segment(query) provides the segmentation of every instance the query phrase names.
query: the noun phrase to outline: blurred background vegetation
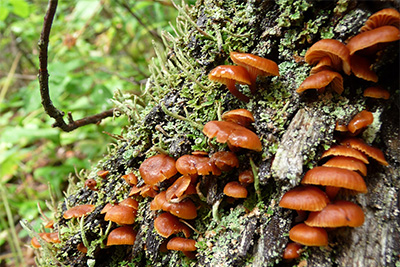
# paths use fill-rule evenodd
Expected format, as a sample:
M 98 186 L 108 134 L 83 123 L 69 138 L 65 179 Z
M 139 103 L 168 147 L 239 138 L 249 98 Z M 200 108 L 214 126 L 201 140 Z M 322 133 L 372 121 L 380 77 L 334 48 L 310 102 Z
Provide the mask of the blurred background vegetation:
M 38 230 L 43 222 L 38 207 L 39 205 L 46 216 L 53 217 L 46 205 L 50 200 L 57 201 L 61 199 L 66 188 L 69 174 L 89 168 L 107 152 L 107 146 L 114 141 L 109 135 L 120 134 L 123 127 L 129 123 L 126 117 L 104 119 L 99 125 L 88 125 L 67 133 L 51 126 L 54 121 L 45 114 L 41 104 L 38 81 L 36 76 L 38 71 L 38 53 L 37 44 L 43 24 L 43 20 L 47 7 L 47 0 L 0 0 L 0 262 L 0 266 L 34 266 L 33 252 L 29 245 L 30 239 L 27 232 L 19 226 L 19 220 L 25 218 Z M 170 0 L 147 0 L 142 1 L 124 0 L 70 0 L 59 2 L 50 37 L 49 53 L 50 95 L 55 106 L 65 112 L 71 111 L 75 120 L 113 108 L 111 99 L 115 91 L 140 95 L 146 79 L 149 75 L 148 64 L 154 55 L 152 41 L 158 42 L 161 29 L 172 33 L 170 23 L 174 25 L 177 12 Z M 194 0 L 185 2 L 193 4 Z

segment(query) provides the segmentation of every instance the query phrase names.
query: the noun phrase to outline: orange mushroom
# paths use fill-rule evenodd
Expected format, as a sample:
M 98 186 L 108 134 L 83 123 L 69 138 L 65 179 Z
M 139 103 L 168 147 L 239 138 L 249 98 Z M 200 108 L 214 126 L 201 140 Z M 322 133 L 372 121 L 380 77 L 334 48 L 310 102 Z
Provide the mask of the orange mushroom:
M 167 244 L 167 249 L 169 250 L 188 251 L 194 251 L 197 249 L 195 245 L 196 245 L 196 241 L 192 239 L 188 239 L 180 237 L 173 237 Z
M 359 151 L 352 148 L 341 145 L 336 145 L 331 147 L 322 154 L 321 158 L 329 157 L 330 156 L 341 156 L 355 158 L 361 161 L 366 164 L 370 163 L 369 162 L 367 156 Z
M 245 186 L 249 185 L 250 184 L 254 183 L 254 175 L 252 170 L 246 170 L 239 173 L 238 179 L 241 184 Z
M 349 201 L 339 200 L 328 205 L 321 211 L 311 212 L 308 218 L 305 222 L 306 225 L 314 227 L 342 227 L 347 226 L 354 227 L 358 227 L 362 225 L 364 221 L 364 214 L 361 208 L 356 204 Z
M 221 83 L 226 85 L 231 94 L 238 98 L 240 100 L 245 102 L 249 102 L 249 98 L 238 90 L 235 85 L 236 83 L 251 85 L 251 79 L 248 72 L 244 67 L 238 66 L 223 65 L 215 68 L 209 73 L 208 78 L 209 80 Z
M 370 31 L 370 30 L 381 27 L 382 26 L 390 25 L 399 28 L 400 26 L 400 13 L 395 9 L 391 8 L 387 8 L 379 11 L 370 16 L 366 22 L 365 23 L 363 27 L 361 27 L 360 32 Z
M 245 109 L 236 109 L 223 113 L 222 116 L 222 120 L 227 121 L 233 122 L 247 128 L 252 124 L 250 123 L 254 123 L 255 121 L 254 117 L 251 112 Z
M 40 233 L 38 234 L 42 239 L 48 243 L 59 243 L 61 242 L 59 238 L 59 232 L 53 232 L 51 233 Z M 35 248 L 40 248 L 41 246 L 37 238 L 35 237 L 34 236 L 31 240 L 31 245 Z
M 392 42 L 396 41 L 400 39 L 400 30 L 393 26 L 381 26 L 383 27 L 376 28 L 369 31 L 363 32 L 351 38 L 346 47 L 350 50 L 350 55 L 352 55 L 356 52 L 369 48 L 370 49 L 378 44 Z
M 306 90 L 312 89 L 316 89 L 319 93 L 323 93 L 326 87 L 329 85 L 333 91 L 338 92 L 336 93 L 340 94 L 344 91 L 343 84 L 343 80 L 342 76 L 338 73 L 334 71 L 326 70 L 324 70 L 312 75 L 311 75 L 305 79 L 296 91 L 298 94 L 302 93 Z
M 356 138 L 348 138 L 341 141 L 341 144 L 363 152 L 364 153 L 368 156 L 374 159 L 384 166 L 388 166 L 388 163 L 385 158 L 383 152 L 379 149 L 375 147 L 370 146 L 363 141 L 362 139 Z
M 357 130 L 362 129 L 373 123 L 374 118 L 372 113 L 366 110 L 364 110 L 359 113 L 355 115 L 349 123 L 348 126 L 348 128 L 351 133 L 355 133 Z
M 193 219 L 197 217 L 197 209 L 193 202 L 189 199 L 187 199 L 187 198 L 182 201 L 178 203 L 171 203 L 166 200 L 166 191 L 162 191 L 153 199 L 150 205 L 150 209 L 153 210 L 158 210 L 163 209 L 161 210 L 169 212 L 172 214 L 180 218 L 189 220 Z
M 332 61 L 329 56 L 325 56 L 320 59 L 317 65 L 313 67 L 310 71 L 310 75 L 312 75 L 324 70 L 334 70 L 333 67 Z
M 350 57 L 350 59 L 351 69 L 354 75 L 359 78 L 369 81 L 376 82 L 378 81 L 378 77 L 376 73 L 371 69 L 372 63 L 368 58 L 354 54 Z
M 137 178 L 135 174 L 134 173 L 130 173 L 128 174 L 122 176 L 122 177 L 128 184 L 132 186 L 137 184 Z
M 373 87 L 369 87 L 363 91 L 363 96 L 366 97 L 381 99 L 385 99 L 386 100 L 390 98 L 390 94 L 389 91 L 386 90 L 379 86 L 375 86 Z
M 89 178 L 91 179 L 87 179 L 85 182 L 85 187 L 86 187 L 93 191 L 97 191 L 96 185 L 97 185 L 96 179 L 95 181 L 93 178 Z
M 98 176 L 104 179 L 108 176 L 109 172 L 110 171 L 104 170 L 99 170 L 97 173 Z
M 107 246 L 118 245 L 134 245 L 136 238 L 137 234 L 135 230 L 133 230 L 132 226 L 123 226 L 115 229 L 110 232 L 107 238 Z
M 281 199 L 279 205 L 280 207 L 289 209 L 309 211 L 319 211 L 323 209 L 330 202 L 328 198 L 324 192 L 315 186 L 307 186 L 300 186 L 293 189 L 285 193 Z
M 221 175 L 221 170 L 217 168 L 213 162 L 207 157 L 192 155 L 185 155 L 181 157 L 176 161 L 176 167 L 177 171 L 183 175 L 197 175 L 195 174 L 204 175 L 208 175 L 212 173 L 214 175 Z
M 324 57 L 329 57 L 331 61 L 332 67 L 334 70 L 339 71 L 343 70 L 347 75 L 350 75 L 350 65 L 349 52 L 348 48 L 344 44 L 339 41 L 332 39 L 324 39 L 317 42 L 310 47 L 307 51 L 305 56 L 305 60 L 309 65 L 314 65 L 321 61 Z
M 302 223 L 293 227 L 289 232 L 289 238 L 293 241 L 303 245 L 310 246 L 324 246 L 328 245 L 328 236 L 326 230 L 322 228 L 316 227 L 311 227 L 303 223 Z
M 203 127 L 203 132 L 207 137 L 212 138 L 216 137 L 217 142 L 223 143 L 227 143 L 232 146 L 237 147 L 245 148 L 257 151 L 262 151 L 262 145 L 260 140 L 257 135 L 253 132 L 244 127 L 231 122 L 221 121 L 210 121 Z
M 191 183 L 192 178 L 188 175 L 184 175 L 177 179 L 166 191 L 166 200 L 169 201 L 177 199 L 177 202 L 180 202 L 183 198 L 181 197 L 185 196 L 185 193 Z
M 288 260 L 290 260 L 295 259 L 300 257 L 302 250 L 302 245 L 297 243 L 291 242 L 289 243 L 288 243 L 284 251 L 283 258 L 283 259 Z
M 159 154 L 146 159 L 140 166 L 139 171 L 141 176 L 146 184 L 151 185 L 155 185 L 173 176 L 178 172 L 175 166 L 175 160 L 167 155 L 163 154 Z
M 115 205 L 110 208 L 106 213 L 105 217 L 104 218 L 105 221 L 111 221 L 116 223 L 120 225 L 129 225 L 134 223 L 136 216 L 137 210 L 131 207 L 127 206 Z
M 340 156 L 336 156 L 328 160 L 323 166 L 328 167 L 336 167 L 346 169 L 353 171 L 357 171 L 361 173 L 364 176 L 368 175 L 367 174 L 367 168 L 365 164 L 361 161 L 355 158 L 349 157 Z
M 181 232 L 185 235 L 186 239 L 190 236 L 191 232 L 189 228 L 187 226 L 180 222 L 178 218 L 167 212 L 160 214 L 157 217 L 154 221 L 154 227 L 159 235 L 160 235 L 165 238 L 167 238 L 174 234 Z
M 256 80 L 258 76 L 279 76 L 279 70 L 278 66 L 274 61 L 264 58 L 251 54 L 247 53 L 231 52 L 230 56 L 233 62 L 238 65 L 244 67 L 248 71 L 250 78 L 251 83 L 250 88 L 253 95 L 256 91 Z
M 225 195 L 235 198 L 246 198 L 248 193 L 246 187 L 242 185 L 238 182 L 237 181 L 234 181 L 227 183 L 224 188 L 223 191 Z
M 216 167 L 222 171 L 228 171 L 232 169 L 232 168 L 236 168 L 239 167 L 239 161 L 235 154 L 233 152 L 227 151 L 220 151 L 211 155 L 210 160 Z
M 94 205 L 86 204 L 83 205 L 79 205 L 71 208 L 64 212 L 63 217 L 65 219 L 77 218 L 82 217 L 92 212 L 95 208 L 96 207 Z

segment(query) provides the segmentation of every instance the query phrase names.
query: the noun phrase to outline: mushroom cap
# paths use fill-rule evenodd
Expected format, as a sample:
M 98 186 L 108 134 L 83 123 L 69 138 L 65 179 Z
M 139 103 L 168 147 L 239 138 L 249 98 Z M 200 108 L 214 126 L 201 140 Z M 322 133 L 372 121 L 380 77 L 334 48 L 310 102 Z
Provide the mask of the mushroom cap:
M 348 130 L 347 125 L 343 124 L 343 122 L 341 122 L 337 121 L 335 125 L 335 131 L 344 132 L 348 132 Z
M 252 170 L 250 168 L 249 170 L 245 170 L 239 173 L 239 175 L 238 179 L 241 184 L 246 186 L 247 185 L 253 183 L 254 183 L 254 175 Z
M 373 123 L 374 118 L 372 113 L 366 110 L 364 110 L 354 116 L 351 120 L 348 125 L 348 128 L 351 133 L 355 133 L 357 130 L 362 129 Z
M 379 149 L 375 147 L 369 146 L 371 145 L 366 144 L 364 140 L 357 138 L 348 138 L 341 141 L 341 144 L 352 148 L 360 151 L 364 153 L 368 156 L 374 159 L 384 166 L 388 166 L 389 165 L 384 156 L 383 152 Z
M 234 110 L 228 111 L 222 114 L 222 120 L 227 121 L 233 122 L 247 128 L 252 124 L 250 123 L 254 123 L 255 121 L 253 114 L 249 111 L 245 109 L 236 109 Z
M 385 43 L 392 42 L 396 41 L 400 39 L 400 30 L 393 26 L 381 26 L 383 27 L 376 28 L 369 31 L 363 32 L 351 38 L 346 47 L 350 50 L 350 55 L 352 55 L 356 52 L 373 46 L 379 43 Z
M 230 56 L 233 62 L 238 65 L 246 68 L 252 78 L 252 82 L 255 82 L 256 77 L 260 75 L 263 76 L 279 76 L 279 70 L 278 66 L 274 61 L 254 55 L 248 53 L 230 52 Z
M 221 143 L 227 143 L 235 147 L 239 147 L 257 151 L 262 151 L 262 145 L 260 140 L 258 136 L 253 132 L 244 127 L 231 122 L 221 121 L 210 121 L 203 127 L 203 132 L 207 137 L 212 138 L 216 137 L 217 141 Z
M 300 186 L 293 189 L 289 191 L 284 194 L 280 201 L 279 206 L 283 208 L 298 210 L 315 211 L 319 211 L 323 209 L 330 202 L 327 196 L 323 191 L 316 187 L 307 185 L 305 186 Z
M 316 227 L 311 227 L 303 223 L 296 225 L 289 231 L 289 238 L 293 241 L 303 245 L 310 246 L 324 246 L 328 245 L 328 236 L 326 230 L 322 228 Z
M 301 252 L 302 248 L 302 245 L 297 243 L 291 242 L 289 242 L 286 247 L 284 251 L 283 258 L 284 259 L 288 260 L 290 259 L 294 259 L 300 257 Z
M 368 88 L 364 90 L 363 95 L 364 97 L 377 98 L 384 99 L 386 100 L 390 98 L 390 94 L 389 91 L 388 91 L 383 88 L 379 86 L 375 86 L 373 87 L 368 87 Z
M 344 188 L 356 191 L 362 193 L 366 193 L 367 189 L 366 185 L 362 177 L 358 173 L 348 170 L 340 168 L 332 167 L 319 166 L 312 169 L 307 172 L 300 183 L 305 184 L 312 184 L 317 185 L 339 187 Z
M 176 162 L 176 167 L 177 171 L 183 175 L 192 175 L 196 174 L 203 175 L 208 175 L 212 173 L 214 175 L 221 175 L 221 172 L 208 157 L 199 156 L 195 155 L 182 155 Z
M 324 56 L 318 61 L 317 65 L 314 66 L 310 71 L 310 75 L 312 75 L 324 70 L 333 70 L 333 65 L 332 61 L 329 56 Z
M 86 180 L 84 185 L 86 186 L 84 187 L 87 187 L 91 190 L 95 191 L 97 190 L 96 187 L 97 183 L 95 179 L 91 178 Z
M 345 169 L 353 171 L 358 171 L 364 176 L 368 175 L 367 174 L 367 168 L 365 164 L 361 161 L 355 158 L 349 157 L 340 156 L 336 156 L 328 160 L 323 166 L 328 167 L 336 167 Z
M 116 223 L 120 225 L 129 225 L 134 223 L 135 221 L 137 210 L 131 207 L 127 206 L 115 205 L 110 208 L 106 213 L 105 217 L 104 218 L 105 221 L 111 221 Z
M 196 245 L 196 241 L 192 239 L 188 239 L 180 237 L 173 237 L 167 244 L 167 249 L 169 250 L 188 251 L 194 251 L 197 249 L 195 245 Z
M 154 221 L 154 227 L 159 235 L 160 235 L 165 238 L 167 238 L 173 234 L 178 234 L 176 233 L 182 232 L 185 236 L 187 238 L 190 236 L 191 232 L 189 228 L 185 225 L 180 222 L 178 218 L 167 212 L 161 214 L 160 213 Z
M 239 167 L 239 161 L 235 154 L 235 153 L 228 151 L 218 151 L 211 155 L 210 159 L 213 164 L 219 169 L 222 171 L 228 171 L 232 169 L 232 168 L 236 168 Z
M 79 205 L 71 208 L 64 212 L 63 217 L 65 219 L 77 218 L 82 217 L 92 212 L 95 208 L 95 206 L 90 204 L 86 204 L 82 205 Z
M 353 74 L 357 77 L 365 80 L 374 82 L 378 82 L 378 76 L 371 68 L 372 63 L 368 58 L 354 54 L 350 57 L 350 63 Z
M 136 238 L 137 234 L 135 230 L 133 230 L 132 226 L 123 226 L 115 229 L 110 232 L 107 238 L 107 246 L 118 245 L 134 245 Z
M 180 218 L 185 219 L 193 219 L 197 217 L 197 209 L 193 202 L 189 199 L 187 198 L 182 201 L 178 203 L 171 203 L 166 200 L 166 191 L 162 191 L 157 195 L 155 197 L 151 203 L 150 205 L 150 209 L 153 210 L 158 210 L 163 209 L 161 210 L 169 212 L 172 214 Z
M 140 166 L 139 171 L 141 176 L 146 184 L 151 185 L 155 185 L 173 176 L 178 172 L 175 166 L 175 160 L 171 157 L 167 155 L 163 154 L 159 154 L 146 159 Z
M 333 68 L 337 71 L 343 70 L 347 75 L 350 75 L 350 68 L 349 49 L 344 44 L 337 40 L 331 39 L 322 39 L 311 46 L 307 51 L 305 56 L 305 60 L 308 64 L 313 65 L 317 64 L 321 59 L 328 56 L 331 60 Z
M 354 227 L 358 227 L 362 225 L 364 221 L 364 214 L 361 208 L 356 204 L 349 201 L 339 200 L 327 205 L 322 211 L 312 212 L 310 213 L 308 218 L 305 222 L 308 226 L 317 227 L 343 227 L 347 226 Z
M 337 72 L 329 70 L 325 70 L 318 72 L 315 74 L 311 75 L 305 79 L 296 91 L 299 94 L 309 89 L 317 89 L 319 93 L 320 92 L 323 92 L 326 86 L 330 85 L 331 89 L 333 90 L 339 94 L 340 94 L 344 91 L 343 84 L 343 79 L 341 75 Z
M 391 8 L 387 8 L 379 11 L 370 16 L 366 22 L 365 23 L 363 27 L 361 27 L 360 32 L 363 32 L 371 30 L 383 26 L 390 25 L 399 28 L 400 24 L 400 13 L 395 9 Z
M 235 198 L 246 198 L 248 193 L 246 188 L 238 182 L 237 181 L 233 181 L 228 183 L 227 183 L 224 188 L 223 191 L 225 195 Z
M 119 203 L 119 205 L 124 206 L 130 207 L 136 210 L 138 210 L 138 201 L 129 197 L 125 199 Z
M 191 177 L 188 175 L 184 175 L 177 179 L 166 191 L 166 199 L 167 201 L 171 201 L 173 199 L 177 198 L 179 199 L 185 193 L 189 186 L 191 182 Z
M 61 242 L 59 238 L 59 232 L 53 232 L 51 233 L 40 233 L 38 234 L 42 239 L 48 243 L 59 243 Z M 40 248 L 41 246 L 37 238 L 35 237 L 34 236 L 31 240 L 31 245 L 35 248 Z
M 84 246 L 83 242 L 82 242 L 78 244 L 76 248 L 77 248 L 77 250 L 85 254 L 86 254 L 88 250 L 87 247 Z
M 132 186 L 137 184 L 137 178 L 135 174 L 134 173 L 130 173 L 128 174 L 122 176 L 122 177 L 128 184 Z
M 99 170 L 97 173 L 98 176 L 104 179 L 108 176 L 109 172 L 108 170 Z
M 323 158 L 331 156 L 341 156 L 355 158 L 361 161 L 366 164 L 370 163 L 369 162 L 367 156 L 359 151 L 350 147 L 348 147 L 341 145 L 335 145 L 330 148 L 322 154 L 321 158 Z

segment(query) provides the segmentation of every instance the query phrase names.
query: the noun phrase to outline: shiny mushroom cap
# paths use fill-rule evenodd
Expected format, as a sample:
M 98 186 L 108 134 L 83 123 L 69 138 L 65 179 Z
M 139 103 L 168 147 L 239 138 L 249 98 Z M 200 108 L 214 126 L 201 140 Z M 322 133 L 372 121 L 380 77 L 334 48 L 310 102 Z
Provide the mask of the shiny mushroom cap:
M 319 166 L 312 169 L 307 172 L 300 183 L 305 184 L 309 184 L 327 186 L 337 187 L 344 188 L 356 191 L 362 193 L 367 193 L 367 188 L 365 182 L 361 176 L 357 173 L 349 170 L 340 168 L 332 167 Z
M 354 116 L 351 120 L 348 125 L 348 128 L 351 133 L 355 133 L 356 131 L 364 128 L 373 123 L 374 118 L 372 113 L 366 110 L 364 110 Z
M 188 251 L 194 251 L 197 249 L 195 245 L 196 245 L 196 241 L 191 239 L 188 239 L 180 237 L 173 237 L 167 244 L 167 249 L 169 250 Z
M 235 83 L 251 85 L 251 79 L 249 74 L 245 68 L 241 66 L 222 65 L 215 68 L 209 73 L 208 78 L 211 81 L 218 82 L 226 85 L 229 91 L 236 97 L 242 101 L 247 102 L 249 101 L 249 97 L 239 92 L 235 86 Z
M 323 164 L 323 166 L 328 167 L 334 167 L 341 168 L 353 171 L 357 171 L 361 173 L 364 176 L 368 175 L 367 174 L 367 168 L 365 164 L 361 161 L 355 158 L 349 157 L 339 156 L 335 156 L 337 157 L 333 157 Z
M 82 217 L 92 212 L 95 208 L 95 206 L 90 204 L 86 204 L 82 205 L 79 205 L 71 208 L 64 212 L 63 217 L 65 219 L 77 218 Z
M 139 171 L 141 176 L 146 184 L 151 185 L 155 185 L 173 176 L 178 172 L 175 166 L 175 160 L 167 155 L 163 154 L 159 154 L 146 159 L 140 166 Z
M 232 169 L 232 168 L 236 168 L 239 167 L 239 161 L 235 154 L 233 152 L 227 151 L 218 151 L 211 155 L 210 159 L 213 164 L 219 169 L 222 171 L 228 171 Z
M 154 198 L 150 205 L 150 209 L 153 210 L 161 210 L 169 212 L 174 215 L 180 218 L 189 220 L 193 219 L 197 217 L 197 209 L 195 205 L 191 200 L 187 198 L 182 201 L 178 203 L 171 203 L 166 200 L 166 191 L 162 191 Z
M 237 181 L 234 181 L 227 183 L 224 188 L 223 191 L 225 195 L 235 198 L 246 198 L 248 193 L 246 187 L 242 185 L 238 182 Z
M 310 213 L 308 218 L 305 222 L 308 226 L 317 227 L 343 227 L 347 226 L 354 227 L 358 227 L 362 225 L 364 221 L 364 214 L 361 208 L 356 204 L 349 201 L 339 200 L 335 202 L 327 205 L 322 211 L 312 212 Z
M 135 221 L 137 210 L 131 207 L 127 206 L 115 205 L 110 208 L 106 213 L 105 217 L 104 218 L 105 221 L 111 221 L 116 223 L 120 225 L 129 225 L 134 223 Z
M 302 248 L 303 246 L 300 244 L 292 242 L 288 243 L 284 251 L 283 258 L 283 259 L 287 260 L 296 259 L 294 258 L 299 258 L 301 254 Z
M 364 90 L 363 95 L 365 97 L 380 99 L 384 99 L 386 100 L 390 98 L 390 94 L 389 91 L 388 91 L 383 88 L 379 86 L 372 86 L 374 87 L 369 87 Z
M 361 27 L 360 32 L 370 31 L 370 30 L 381 27 L 382 26 L 390 25 L 399 28 L 400 24 L 400 13 L 395 9 L 391 8 L 387 8 L 379 11 L 370 16 L 368 19 L 365 23 L 363 27 Z
M 137 234 L 135 230 L 133 230 L 132 226 L 123 226 L 115 229 L 110 232 L 107 238 L 107 246 L 118 245 L 134 245 L 136 238 Z
M 366 144 L 364 140 L 357 138 L 348 138 L 341 141 L 341 144 L 352 148 L 360 151 L 364 153 L 368 156 L 374 159 L 384 166 L 388 166 L 389 165 L 384 156 L 383 152 L 379 149 L 375 147 L 369 146 L 371 145 Z
M 331 147 L 322 154 L 321 159 L 326 157 L 333 156 L 341 156 L 355 158 L 361 161 L 366 164 L 370 164 L 369 163 L 367 156 L 359 151 L 350 147 L 345 146 L 341 145 L 336 145 Z
M 343 70 L 347 75 L 350 75 L 350 65 L 349 52 L 348 48 L 344 44 L 339 41 L 332 39 L 322 39 L 311 46 L 307 51 L 305 56 L 305 60 L 309 65 L 314 65 L 320 62 L 323 58 L 328 57 L 330 58 L 332 66 L 334 70 L 339 71 Z
M 212 138 L 216 137 L 217 141 L 221 143 L 227 143 L 235 147 L 239 147 L 257 151 L 262 151 L 262 145 L 260 140 L 258 136 L 253 132 L 244 127 L 231 122 L 221 121 L 210 121 L 203 127 L 203 132 L 207 137 Z
M 293 241 L 303 245 L 310 246 L 324 246 L 328 245 L 328 236 L 326 230 L 322 228 L 316 227 L 311 227 L 303 223 L 302 223 L 293 227 L 289 232 L 289 238 Z
M 280 207 L 289 209 L 311 211 L 319 211 L 326 207 L 326 205 L 330 202 L 327 196 L 323 191 L 318 188 L 314 186 L 300 186 L 285 193 L 281 199 L 279 205 Z
M 251 112 L 245 109 L 237 109 L 229 111 L 228 111 L 222 114 L 222 120 L 227 121 L 233 122 L 247 128 L 252 124 L 250 123 L 254 123 L 255 121 L 254 117 Z
M 160 213 L 154 221 L 154 227 L 159 235 L 160 235 L 165 238 L 167 238 L 172 235 L 181 232 L 185 235 L 186 239 L 190 236 L 191 232 L 189 228 L 187 226 L 180 222 L 178 218 L 167 212 L 164 213 L 161 214 Z
M 197 175 L 195 174 L 203 175 L 207 175 L 211 174 L 216 175 L 221 175 L 221 170 L 217 168 L 214 163 L 209 159 L 211 158 L 201 156 L 193 155 L 185 155 L 181 157 L 176 161 L 176 167 L 177 171 L 183 175 Z
M 338 73 L 334 71 L 328 70 L 324 70 L 319 72 L 315 74 L 311 75 L 305 79 L 296 91 L 296 92 L 300 94 L 307 90 L 311 89 L 315 89 L 320 93 L 322 93 L 328 85 L 332 88 L 332 90 L 340 94 L 344 91 L 343 84 L 343 80 L 342 76 Z
M 181 197 L 184 196 L 186 191 L 191 183 L 192 178 L 188 175 L 184 175 L 177 179 L 166 191 L 166 200 L 169 201 L 176 199 L 181 200 Z

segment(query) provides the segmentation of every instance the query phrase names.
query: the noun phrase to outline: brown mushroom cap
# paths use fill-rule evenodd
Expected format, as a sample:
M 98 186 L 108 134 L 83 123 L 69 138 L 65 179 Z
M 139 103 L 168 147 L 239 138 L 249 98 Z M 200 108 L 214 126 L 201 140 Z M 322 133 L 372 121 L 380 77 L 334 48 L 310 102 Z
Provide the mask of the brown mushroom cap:
M 358 173 L 341 168 L 320 166 L 312 169 L 307 172 L 300 183 L 305 184 L 309 184 L 326 186 L 330 186 L 344 188 L 356 191 L 362 193 L 367 193 L 367 188 L 365 183 L 362 177 Z
M 235 86 L 236 83 L 242 84 L 246 84 L 251 85 L 251 79 L 249 74 L 245 68 L 241 66 L 222 65 L 215 68 L 209 73 L 208 78 L 209 80 L 221 83 L 226 85 L 229 91 L 236 97 L 242 101 L 248 102 L 250 98 L 240 92 L 239 92 Z
M 359 78 L 369 81 L 376 82 L 378 81 L 378 77 L 376 73 L 371 69 L 372 62 L 367 58 L 356 54 L 353 54 L 350 58 L 351 69 L 354 75 Z
M 175 160 L 167 155 L 163 154 L 158 154 L 147 159 L 140 165 L 139 170 L 141 176 L 146 184 L 151 185 L 155 185 L 173 176 L 178 172 L 175 166 Z
M 235 154 L 233 152 L 227 151 L 218 151 L 211 155 L 210 159 L 213 164 L 219 169 L 222 171 L 228 171 L 232 169 L 232 168 L 236 168 L 239 167 L 239 161 Z
M 136 238 L 137 234 L 135 230 L 133 230 L 132 226 L 123 226 L 115 229 L 110 232 L 107 238 L 107 246 L 118 245 L 134 245 Z
M 358 227 L 362 225 L 364 221 L 364 214 L 361 208 L 357 204 L 347 201 L 339 200 L 335 202 L 327 205 L 322 211 L 312 212 L 310 213 L 308 218 L 305 222 L 308 226 L 317 227 L 343 227 L 347 226 L 354 227 Z
M 303 223 L 302 223 L 293 227 L 289 232 L 289 238 L 293 241 L 303 245 L 310 246 L 324 246 L 328 245 L 328 236 L 326 230 L 322 228 L 316 227 L 310 227 Z
M 104 220 L 107 221 L 111 221 L 116 223 L 120 225 L 129 225 L 134 223 L 136 216 L 137 210 L 128 206 L 125 206 L 118 205 L 111 207 L 106 213 Z
M 125 199 L 119 203 L 119 205 L 124 206 L 130 207 L 136 210 L 138 210 L 138 201 L 134 199 L 128 197 L 128 198 Z
M 169 212 L 172 214 L 180 218 L 185 219 L 193 219 L 197 217 L 197 209 L 193 202 L 189 199 L 185 199 L 182 201 L 178 203 L 169 203 L 166 199 L 166 191 L 162 191 L 154 198 L 150 205 L 150 209 L 153 210 L 158 210 L 163 209 L 161 210 Z
M 284 251 L 283 258 L 283 259 L 288 260 L 298 258 L 300 257 L 302 248 L 302 245 L 297 243 L 291 242 L 289 243 L 288 243 Z
M 329 56 L 325 56 L 320 59 L 317 65 L 313 67 L 310 71 L 310 75 L 312 75 L 324 70 L 334 70 L 332 61 Z
M 330 148 L 322 154 L 321 158 L 323 158 L 331 156 L 341 156 L 355 158 L 361 161 L 366 164 L 370 163 L 369 162 L 367 156 L 359 151 L 352 148 L 341 145 L 335 145 Z
M 128 174 L 122 176 L 122 177 L 128 184 L 132 186 L 137 184 L 137 178 L 135 174 L 134 173 L 130 173 Z
M 323 191 L 318 188 L 314 186 L 299 186 L 285 193 L 281 199 L 279 205 L 280 207 L 289 209 L 311 211 L 319 211 L 323 209 L 330 202 L 327 196 Z
M 89 180 L 88 178 L 85 182 L 85 187 L 88 187 L 90 190 L 97 191 L 96 187 L 97 183 L 95 179 L 91 178 Z
M 364 110 L 359 113 L 355 115 L 349 123 L 348 126 L 348 128 L 351 133 L 355 133 L 357 130 L 362 129 L 373 123 L 373 114 L 370 112 L 366 110 Z
M 201 156 L 191 155 L 184 155 L 179 158 L 176 162 L 176 167 L 177 171 L 183 175 L 192 175 L 196 174 L 203 175 L 208 175 L 212 173 L 214 175 L 220 175 L 221 173 L 220 169 L 217 168 L 210 159 L 211 158 Z
M 338 73 L 334 71 L 326 70 L 324 70 L 312 75 L 311 75 L 305 79 L 296 91 L 297 93 L 301 93 L 305 91 L 306 90 L 313 89 L 317 89 L 321 94 L 325 89 L 325 87 L 329 85 L 332 89 L 333 90 L 339 94 L 340 94 L 344 91 L 343 84 L 343 80 L 342 76 Z
M 254 183 L 254 175 L 252 170 L 246 170 L 239 173 L 238 179 L 241 184 L 245 186 L 250 184 Z
M 223 113 L 222 116 L 222 120 L 227 121 L 233 122 L 247 128 L 252 124 L 250 123 L 254 123 L 255 121 L 254 117 L 251 112 L 245 109 L 236 109 Z
M 38 234 L 42 239 L 48 243 L 59 243 L 61 242 L 59 238 L 59 232 L 53 232 L 51 233 L 40 233 Z M 41 246 L 37 238 L 35 237 L 34 236 L 31 240 L 31 245 L 35 248 L 40 248 Z
M 274 61 L 264 58 L 251 54 L 247 53 L 231 52 L 230 55 L 231 58 L 234 63 L 247 69 L 250 76 L 251 82 L 253 86 L 252 93 L 255 94 L 255 88 L 254 86 L 256 82 L 257 76 L 279 76 L 279 70 L 278 66 Z
M 381 27 L 382 26 L 390 25 L 399 28 L 400 26 L 400 13 L 395 9 L 391 8 L 387 8 L 379 11 L 370 16 L 366 22 L 365 23 L 363 27 L 361 27 L 360 32 L 370 31 L 370 30 Z
M 212 138 L 216 137 L 217 141 L 221 143 L 227 143 L 235 147 L 239 147 L 253 150 L 258 151 L 262 151 L 262 145 L 260 140 L 258 136 L 253 132 L 244 127 L 231 122 L 221 121 L 210 121 L 203 127 L 203 132 L 207 137 Z
M 169 250 L 188 251 L 194 251 L 197 249 L 195 245 L 196 245 L 196 241 L 191 239 L 188 239 L 180 237 L 173 237 L 167 244 L 167 249 Z
M 185 236 L 187 238 L 190 236 L 191 232 L 189 228 L 185 225 L 180 222 L 178 218 L 167 212 L 161 214 L 160 213 L 154 221 L 154 227 L 159 235 L 160 235 L 165 238 L 167 238 L 173 234 L 178 234 L 176 233 L 182 232 Z
M 348 138 L 341 141 L 341 144 L 363 152 L 364 153 L 368 156 L 374 159 L 384 166 L 388 166 L 389 165 L 384 156 L 383 152 L 379 149 L 375 147 L 370 146 L 363 141 L 362 139 L 356 138 Z
M 234 181 L 227 183 L 224 188 L 223 191 L 225 195 L 235 198 L 246 198 L 248 193 L 246 187 L 245 187 L 238 182 L 237 181 Z
M 389 91 L 386 90 L 379 86 L 373 86 L 375 87 L 370 87 L 364 90 L 363 95 L 364 97 L 377 98 L 385 99 L 386 100 L 390 98 L 390 94 Z
M 310 47 L 306 53 L 305 60 L 308 64 L 313 65 L 317 64 L 323 58 L 328 56 L 332 63 L 333 68 L 337 71 L 343 70 L 347 75 L 350 75 L 350 65 L 349 52 L 348 48 L 344 44 L 339 41 L 332 39 L 324 39 L 317 42 Z
M 97 173 L 98 176 L 104 179 L 108 176 L 109 172 L 110 171 L 104 170 L 99 170 Z
M 346 169 L 353 171 L 358 171 L 364 176 L 368 175 L 367 174 L 367 168 L 365 164 L 361 161 L 357 159 L 349 157 L 337 156 L 328 160 L 323 166 L 330 167 L 336 167 Z
M 383 27 L 376 28 L 369 31 L 363 32 L 355 36 L 348 42 L 347 47 L 350 51 L 350 55 L 352 55 L 356 52 L 364 49 L 369 48 L 380 43 L 385 43 L 392 42 L 396 41 L 400 39 L 400 30 L 393 26 L 381 26 Z
M 178 199 L 182 196 L 183 196 L 186 191 L 188 188 L 191 182 L 191 177 L 187 175 L 184 175 L 177 179 L 166 191 L 166 200 L 169 201 L 176 198 Z
M 71 208 L 64 212 L 63 217 L 65 219 L 77 218 L 82 217 L 92 212 L 95 208 L 96 207 L 94 205 L 86 204 L 83 205 L 79 205 Z

